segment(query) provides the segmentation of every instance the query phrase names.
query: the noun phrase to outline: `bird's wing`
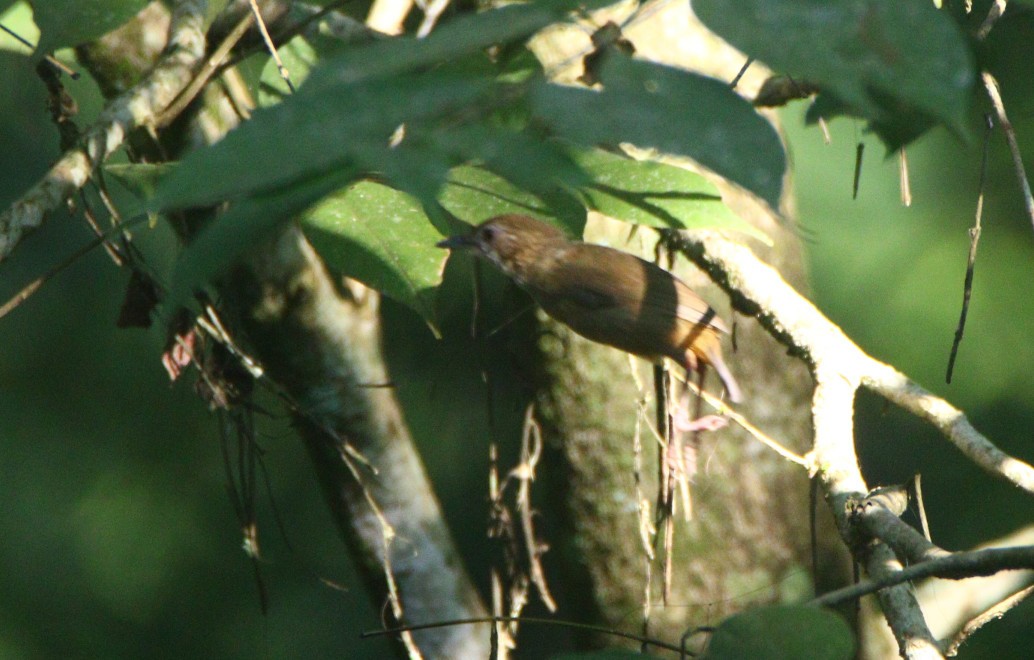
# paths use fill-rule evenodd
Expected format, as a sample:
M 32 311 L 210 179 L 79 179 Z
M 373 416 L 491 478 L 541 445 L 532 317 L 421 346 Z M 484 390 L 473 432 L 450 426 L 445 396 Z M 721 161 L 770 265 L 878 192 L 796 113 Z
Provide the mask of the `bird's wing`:
M 712 307 L 680 280 L 675 278 L 678 301 L 677 317 L 681 319 L 693 323 L 705 323 L 719 332 L 728 333 L 728 328 Z
M 629 254 L 597 246 L 583 245 L 572 259 L 564 260 L 554 265 L 548 288 L 544 293 L 548 296 L 588 310 L 601 311 L 611 308 L 620 308 L 641 317 L 647 308 L 659 324 L 669 324 L 675 319 L 694 324 L 705 324 L 720 332 L 727 332 L 726 326 L 711 307 L 679 279 L 656 265 Z

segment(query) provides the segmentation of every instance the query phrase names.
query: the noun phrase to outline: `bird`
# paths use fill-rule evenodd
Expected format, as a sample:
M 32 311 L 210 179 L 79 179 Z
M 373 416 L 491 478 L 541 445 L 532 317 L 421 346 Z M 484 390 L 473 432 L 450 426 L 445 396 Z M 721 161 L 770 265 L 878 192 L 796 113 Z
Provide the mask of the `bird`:
M 655 264 L 618 249 L 569 239 L 559 228 L 525 215 L 509 214 L 487 219 L 468 233 L 454 235 L 437 243 L 437 247 L 453 250 L 468 250 L 492 263 L 524 290 L 550 316 L 587 339 L 617 348 L 659 364 L 666 357 L 688 370 L 703 374 L 709 365 L 715 369 L 732 403 L 742 402 L 742 391 L 722 358 L 721 336 L 729 331 L 714 309 L 674 275 Z

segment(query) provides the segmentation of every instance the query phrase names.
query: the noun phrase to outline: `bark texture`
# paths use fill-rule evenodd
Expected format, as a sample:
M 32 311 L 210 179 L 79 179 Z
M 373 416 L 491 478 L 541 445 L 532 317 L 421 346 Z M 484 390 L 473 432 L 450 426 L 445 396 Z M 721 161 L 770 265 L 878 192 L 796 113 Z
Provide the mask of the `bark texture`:
M 640 393 L 631 375 L 627 355 L 590 343 L 546 319 L 549 328 L 540 345 L 546 359 L 546 380 L 539 407 L 562 466 L 569 539 L 559 546 L 577 550 L 565 556 L 591 585 L 590 601 L 567 602 L 567 614 L 597 615 L 605 624 L 627 629 L 642 619 L 644 599 L 652 604 L 648 630 L 652 635 L 673 641 L 695 626 L 713 624 L 731 613 L 757 604 L 799 599 L 811 592 L 808 475 L 734 426 L 703 436 L 692 486 L 693 519 L 686 523 L 679 514 L 675 534 L 672 592 L 667 608 L 661 604 L 662 552 L 653 563 L 648 562 L 639 530 L 632 451 Z M 799 453 L 808 450 L 811 433 L 809 410 L 812 380 L 805 365 L 792 357 L 752 319 L 732 316 L 722 292 L 693 267 L 681 262 L 675 270 L 727 320 L 736 320 L 735 352 L 726 344 L 727 361 L 745 391 L 746 402 L 737 409 L 770 436 Z M 731 81 L 746 59 L 718 40 L 691 17 L 685 3 L 675 3 L 625 31 L 641 56 L 682 66 Z M 753 248 L 799 289 L 807 290 L 799 245 L 788 220 L 780 220 L 742 192 L 723 185 L 723 198 L 731 207 L 773 237 L 773 249 L 751 241 Z M 656 503 L 658 442 L 643 429 L 643 495 L 653 507 Z M 541 52 L 558 52 L 557 63 L 571 60 L 564 55 L 584 47 L 585 35 L 569 31 L 544 37 Z M 820 570 L 840 575 L 843 565 L 835 543 L 822 542 Z M 610 245 L 620 245 L 621 237 L 603 222 L 589 229 L 604 234 Z M 752 70 L 741 84 L 748 97 L 764 74 Z M 653 376 L 639 365 L 647 396 L 653 399 Z M 635 241 L 624 248 L 652 257 L 652 249 Z M 792 197 L 787 196 L 782 213 L 792 218 Z M 713 392 L 720 387 L 713 373 L 707 383 Z M 558 77 L 573 77 L 580 72 L 559 70 Z M 831 539 L 830 526 L 824 525 L 823 539 Z M 654 423 L 652 404 L 646 418 Z

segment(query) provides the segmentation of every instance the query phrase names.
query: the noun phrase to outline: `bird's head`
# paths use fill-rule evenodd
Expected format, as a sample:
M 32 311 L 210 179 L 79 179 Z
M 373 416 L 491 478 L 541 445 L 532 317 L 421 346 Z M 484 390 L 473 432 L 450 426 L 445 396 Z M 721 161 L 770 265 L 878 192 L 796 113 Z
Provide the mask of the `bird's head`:
M 471 233 L 453 236 L 437 243 L 438 247 L 452 249 L 470 249 L 497 265 L 503 272 L 520 283 L 532 264 L 546 256 L 548 251 L 567 244 L 567 239 L 558 228 L 530 217 L 519 215 L 502 215 L 490 219 L 475 227 Z

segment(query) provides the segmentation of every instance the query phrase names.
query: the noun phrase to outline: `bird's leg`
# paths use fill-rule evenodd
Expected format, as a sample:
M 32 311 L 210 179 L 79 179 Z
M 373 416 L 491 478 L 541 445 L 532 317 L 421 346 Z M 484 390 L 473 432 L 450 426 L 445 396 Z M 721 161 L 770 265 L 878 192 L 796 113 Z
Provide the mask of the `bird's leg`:
M 715 431 L 727 426 L 728 420 L 725 416 L 713 415 L 701 416 L 702 408 L 702 397 L 698 395 L 695 400 L 694 407 L 694 416 L 691 418 L 681 403 L 672 404 L 672 422 L 674 430 L 678 432 L 693 432 L 695 436 L 701 431 Z M 698 387 L 702 392 L 706 366 L 698 362 L 695 366 Z

